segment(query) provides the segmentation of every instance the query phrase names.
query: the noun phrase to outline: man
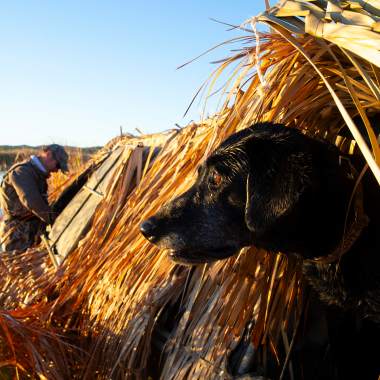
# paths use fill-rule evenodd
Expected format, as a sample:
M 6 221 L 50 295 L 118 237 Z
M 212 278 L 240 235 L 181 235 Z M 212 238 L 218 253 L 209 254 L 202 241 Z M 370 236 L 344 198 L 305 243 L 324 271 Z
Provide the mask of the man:
M 4 213 L 4 219 L 0 231 L 0 243 L 5 251 L 24 250 L 37 244 L 40 234 L 44 231 L 47 224 L 52 224 L 56 217 L 47 202 L 47 193 L 48 187 L 47 180 L 51 174 L 57 172 L 60 168 L 64 174 L 68 174 L 68 155 L 62 146 L 56 144 L 52 144 L 47 146 L 43 146 L 40 153 L 37 157 L 33 155 L 28 159 L 11 167 L 4 176 L 0 189 L 0 195 L 1 207 Z

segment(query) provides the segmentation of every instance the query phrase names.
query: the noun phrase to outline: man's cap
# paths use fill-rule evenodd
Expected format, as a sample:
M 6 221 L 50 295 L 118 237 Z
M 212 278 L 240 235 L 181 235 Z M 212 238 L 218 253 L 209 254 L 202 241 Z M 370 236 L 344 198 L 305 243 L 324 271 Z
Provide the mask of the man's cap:
M 51 144 L 46 146 L 42 147 L 44 150 L 46 149 L 52 152 L 54 158 L 56 159 L 60 166 L 61 170 L 64 174 L 69 174 L 68 161 L 68 155 L 63 146 L 56 144 Z

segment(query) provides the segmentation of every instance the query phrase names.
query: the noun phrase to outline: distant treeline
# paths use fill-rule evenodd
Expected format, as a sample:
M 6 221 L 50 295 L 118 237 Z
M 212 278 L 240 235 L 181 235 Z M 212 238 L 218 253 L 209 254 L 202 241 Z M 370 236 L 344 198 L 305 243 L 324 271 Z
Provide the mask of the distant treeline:
M 11 166 L 16 163 L 24 160 L 32 155 L 38 155 L 42 146 L 32 146 L 26 145 L 18 146 L 2 145 L 0 148 L 0 171 L 5 171 Z M 90 155 L 98 151 L 102 147 L 94 147 L 82 148 L 66 146 L 65 148 L 70 157 L 76 157 L 81 156 L 84 162 L 88 159 Z
M 16 151 L 16 153 L 22 150 L 30 150 L 34 151 L 39 152 L 40 150 L 43 145 L 36 146 L 22 145 L 13 146 L 9 145 L 0 145 L 0 151 L 1 153 L 5 152 L 9 152 Z M 90 154 L 94 153 L 103 147 L 98 146 L 96 147 L 79 148 L 77 147 L 65 146 L 66 151 L 76 151 L 77 149 L 81 149 L 84 154 Z

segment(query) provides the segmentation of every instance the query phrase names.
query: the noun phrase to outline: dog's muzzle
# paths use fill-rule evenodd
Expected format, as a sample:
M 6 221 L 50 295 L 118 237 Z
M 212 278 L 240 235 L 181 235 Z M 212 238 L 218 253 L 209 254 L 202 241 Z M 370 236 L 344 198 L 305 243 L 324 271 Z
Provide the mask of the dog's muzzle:
M 153 240 L 155 236 L 156 230 L 156 226 L 154 222 L 148 219 L 149 220 L 144 221 L 140 226 L 140 230 L 143 236 L 149 241 Z

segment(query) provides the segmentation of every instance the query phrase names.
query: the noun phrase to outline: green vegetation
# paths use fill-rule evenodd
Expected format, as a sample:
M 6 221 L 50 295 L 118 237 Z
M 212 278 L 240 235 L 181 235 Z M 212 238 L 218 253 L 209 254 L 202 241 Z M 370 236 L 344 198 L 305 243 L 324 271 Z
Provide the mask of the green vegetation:
M 6 368 L 7 367 L 0 367 L 0 380 L 12 380 L 12 376 L 11 375 Z

